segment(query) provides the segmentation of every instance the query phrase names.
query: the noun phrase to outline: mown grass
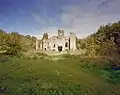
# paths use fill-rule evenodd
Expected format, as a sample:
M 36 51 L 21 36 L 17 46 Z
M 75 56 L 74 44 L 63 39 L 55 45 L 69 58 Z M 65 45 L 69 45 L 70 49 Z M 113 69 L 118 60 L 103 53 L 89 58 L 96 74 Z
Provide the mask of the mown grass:
M 62 55 L 63 59 L 60 59 L 56 61 L 48 59 L 39 59 L 35 58 L 31 59 L 21 58 L 10 56 L 0 56 L 0 95 L 120 95 L 120 90 L 119 92 L 120 86 L 120 71 L 118 70 L 113 70 L 101 64 L 106 64 L 107 61 L 105 61 L 100 58 L 96 58 L 96 59 L 78 56 L 76 56 Z

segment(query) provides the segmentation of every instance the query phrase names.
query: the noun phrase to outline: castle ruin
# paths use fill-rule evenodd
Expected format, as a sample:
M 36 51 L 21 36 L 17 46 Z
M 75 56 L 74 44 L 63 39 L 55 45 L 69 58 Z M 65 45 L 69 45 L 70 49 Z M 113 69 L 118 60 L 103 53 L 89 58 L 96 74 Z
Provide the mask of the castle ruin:
M 76 50 L 76 37 L 75 33 L 70 33 L 70 35 L 69 36 L 65 36 L 64 34 L 64 30 L 58 30 L 58 35 L 57 36 L 53 36 L 47 39 L 42 39 L 40 42 L 37 38 L 36 43 L 36 50 L 51 51 L 65 51 L 72 50 Z

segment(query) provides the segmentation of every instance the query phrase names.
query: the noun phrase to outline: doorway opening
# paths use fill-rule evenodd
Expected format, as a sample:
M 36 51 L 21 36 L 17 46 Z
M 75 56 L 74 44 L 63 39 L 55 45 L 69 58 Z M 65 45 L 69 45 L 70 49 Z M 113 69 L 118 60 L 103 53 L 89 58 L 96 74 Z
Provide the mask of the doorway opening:
M 45 50 L 46 52 L 46 47 Z
M 62 46 L 58 46 L 58 51 L 61 52 L 62 50 Z

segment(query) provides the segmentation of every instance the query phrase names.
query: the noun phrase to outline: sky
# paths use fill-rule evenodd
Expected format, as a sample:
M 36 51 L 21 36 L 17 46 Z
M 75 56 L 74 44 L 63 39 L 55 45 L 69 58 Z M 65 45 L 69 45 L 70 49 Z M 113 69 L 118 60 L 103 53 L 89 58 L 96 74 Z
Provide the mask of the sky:
M 109 23 L 118 22 L 116 21 L 120 20 L 120 0 L 0 0 L 0 28 L 6 31 L 6 32 L 10 32 L 14 31 L 24 35 L 28 35 L 35 36 L 38 38 L 42 37 L 43 33 L 45 33 L 47 32 L 50 36 L 57 35 L 57 33 L 58 29 L 62 29 L 64 30 L 66 35 L 67 35 L 71 32 L 74 32 L 79 38 L 83 38 L 91 34 L 92 33 L 96 32 L 100 25 L 105 25 Z

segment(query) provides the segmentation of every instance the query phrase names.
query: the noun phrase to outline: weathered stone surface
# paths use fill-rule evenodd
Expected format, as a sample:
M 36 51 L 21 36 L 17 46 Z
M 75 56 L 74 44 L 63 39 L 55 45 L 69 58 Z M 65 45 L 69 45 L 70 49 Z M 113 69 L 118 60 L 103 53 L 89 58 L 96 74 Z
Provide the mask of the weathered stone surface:
M 60 51 L 58 52 L 72 50 L 76 50 L 76 35 L 74 33 L 70 33 L 70 35 L 68 36 L 64 36 L 64 30 L 58 30 L 58 36 L 54 36 L 49 38 L 50 39 L 43 39 L 42 42 L 38 42 L 40 41 L 36 40 L 36 50 L 40 49 L 44 51 Z

